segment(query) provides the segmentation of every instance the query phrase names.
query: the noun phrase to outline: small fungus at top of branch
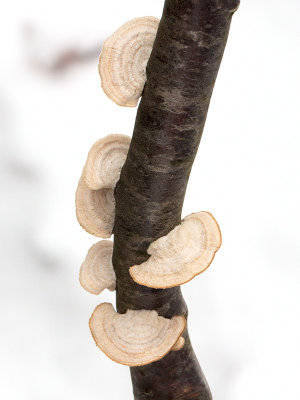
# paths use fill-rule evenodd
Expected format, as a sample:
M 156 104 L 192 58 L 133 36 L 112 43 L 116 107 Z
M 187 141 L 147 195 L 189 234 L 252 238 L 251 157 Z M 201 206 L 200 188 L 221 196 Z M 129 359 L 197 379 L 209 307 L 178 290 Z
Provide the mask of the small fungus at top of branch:
M 136 18 L 126 23 L 122 26 L 111 36 L 105 41 L 100 55 L 98 67 L 103 89 L 107 96 L 117 104 L 121 106 L 132 107 L 136 106 L 141 95 L 146 81 L 146 68 L 153 46 L 159 24 L 159 20 L 154 17 L 143 17 Z
M 221 233 L 218 224 L 211 214 L 207 212 L 199 212 L 191 214 L 183 219 L 182 223 L 173 229 L 169 234 L 158 239 L 151 244 L 147 251 L 151 257 L 144 263 L 131 267 L 129 271 L 134 281 L 142 285 L 154 288 L 167 288 L 177 286 L 187 282 L 208 268 L 221 244 Z
M 109 358 L 118 363 L 130 366 L 137 366 L 149 364 L 160 359 L 173 350 L 185 328 L 186 324 L 186 320 L 184 316 L 175 316 L 171 319 L 167 319 L 158 315 L 157 311 L 139 310 L 129 310 L 124 314 L 117 314 L 111 303 L 104 303 L 97 306 L 90 319 L 90 329 L 96 344 Z
M 90 293 L 97 295 L 101 293 L 105 289 L 109 289 L 110 291 L 114 291 L 116 286 L 116 278 L 112 263 L 113 242 L 108 240 L 103 240 L 93 245 L 89 250 L 84 262 L 81 265 L 79 278 L 81 286 Z

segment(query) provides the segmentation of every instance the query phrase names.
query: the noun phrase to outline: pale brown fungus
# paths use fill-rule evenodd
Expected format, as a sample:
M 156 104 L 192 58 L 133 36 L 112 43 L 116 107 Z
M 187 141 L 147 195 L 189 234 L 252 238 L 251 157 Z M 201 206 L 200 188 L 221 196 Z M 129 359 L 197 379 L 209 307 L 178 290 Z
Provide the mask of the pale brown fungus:
M 87 187 L 82 176 L 79 181 L 75 196 L 76 210 L 76 214 L 79 224 L 89 233 L 97 237 L 108 238 L 111 236 L 113 228 L 115 215 L 115 202 L 113 189 L 106 189 L 92 190 Z
M 126 159 L 131 139 L 130 136 L 118 134 L 111 134 L 95 142 L 89 151 L 83 174 L 86 186 L 94 191 L 102 188 L 114 188 L 120 176 L 120 172 Z
M 146 68 L 153 46 L 159 23 L 159 19 L 152 17 L 136 18 L 126 23 L 122 26 L 105 41 L 100 55 L 98 67 L 103 90 L 110 99 L 120 106 L 135 107 L 142 93 L 146 79 Z
M 182 337 L 180 337 L 171 350 L 174 351 L 178 351 L 182 349 L 184 347 L 185 343 L 185 339 Z
M 97 346 L 110 358 L 118 363 L 130 366 L 137 366 L 149 364 L 160 359 L 173 349 L 184 330 L 186 325 L 186 321 L 184 316 L 176 316 L 171 319 L 160 317 L 156 311 L 140 310 L 129 310 L 124 314 L 118 314 L 110 303 L 103 303 L 96 308 L 90 319 L 90 329 Z
M 155 241 L 149 246 L 148 251 L 150 258 L 142 264 L 131 267 L 129 272 L 134 281 L 142 285 L 154 288 L 167 288 L 177 286 L 187 282 L 208 268 L 221 244 L 221 233 L 218 224 L 212 215 L 207 212 L 196 212 L 184 218 L 181 224 L 176 227 L 167 235 L 162 237 Z
M 97 295 L 101 293 L 105 289 L 112 291 L 114 291 L 116 286 L 116 278 L 112 263 L 113 242 L 108 240 L 102 240 L 102 241 L 95 243 L 89 250 L 84 262 L 82 264 L 80 270 L 79 278 L 81 286 L 90 293 Z

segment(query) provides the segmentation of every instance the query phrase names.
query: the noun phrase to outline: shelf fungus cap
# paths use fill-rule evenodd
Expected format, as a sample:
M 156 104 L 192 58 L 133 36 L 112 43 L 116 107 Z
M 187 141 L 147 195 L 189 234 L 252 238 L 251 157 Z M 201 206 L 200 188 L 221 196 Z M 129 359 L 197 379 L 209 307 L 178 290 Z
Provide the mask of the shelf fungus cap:
M 127 156 L 128 151 L 131 139 L 130 136 L 118 134 L 111 134 L 97 141 L 90 149 L 84 169 L 84 179 L 87 187 L 93 190 L 97 190 L 103 188 L 114 188 L 120 176 L 120 172 Z
M 136 311 L 132 310 L 128 310 L 125 314 L 118 314 L 110 303 L 104 303 L 97 306 L 90 319 L 89 325 L 93 337 L 97 345 L 109 358 L 118 363 L 130 366 L 139 366 L 149 364 L 160 359 L 170 352 L 180 337 L 186 326 L 186 321 L 184 316 L 176 316 L 171 319 L 167 319 L 158 315 L 156 311 L 140 310 Z
M 178 351 L 182 349 L 184 347 L 185 343 L 185 339 L 182 337 L 180 337 L 171 350 L 174 351 Z
M 136 265 L 130 268 L 129 272 L 134 281 L 142 285 L 154 288 L 167 288 L 177 286 L 187 282 L 208 268 L 214 257 L 222 242 L 220 229 L 214 217 L 209 212 L 198 212 L 191 214 L 184 218 L 181 224 L 176 227 L 167 235 L 160 238 L 152 243 L 149 247 L 147 252 L 151 255 L 147 261 L 139 265 Z
M 87 291 L 98 296 L 105 288 L 111 291 L 114 291 L 116 286 L 116 278 L 112 262 L 113 242 L 108 240 L 104 240 L 98 242 L 92 246 L 89 250 L 84 262 L 82 264 L 80 269 L 79 280 L 82 287 Z
M 103 89 L 107 96 L 118 105 L 129 107 L 135 107 L 142 93 L 146 79 L 146 68 L 153 46 L 159 24 L 159 20 L 154 17 L 143 17 L 136 18 L 126 23 L 104 42 L 101 54 L 100 55 L 98 67 Z
M 97 237 L 108 238 L 111 236 L 113 228 L 115 215 L 115 202 L 113 189 L 106 189 L 92 190 L 87 187 L 82 176 L 81 177 L 77 187 L 75 199 L 77 220 L 84 230 Z

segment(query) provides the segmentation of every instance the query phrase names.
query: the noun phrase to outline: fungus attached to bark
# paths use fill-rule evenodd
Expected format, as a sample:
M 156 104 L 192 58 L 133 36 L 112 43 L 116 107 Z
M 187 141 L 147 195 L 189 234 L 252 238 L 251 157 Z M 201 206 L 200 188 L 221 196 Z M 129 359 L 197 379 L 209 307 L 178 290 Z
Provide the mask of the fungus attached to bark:
M 78 184 L 75 201 L 76 205 L 76 214 L 79 224 L 89 233 L 97 237 L 108 238 L 111 236 L 113 228 L 115 215 L 115 202 L 113 189 L 106 189 L 92 190 L 87 187 L 84 181 L 83 177 L 81 177 Z
M 100 307 L 95 310 L 90 323 L 97 344 L 113 359 L 121 355 L 127 364 L 135 366 L 130 370 L 133 386 L 134 400 L 181 399 L 211 400 L 212 396 L 190 341 L 187 328 L 184 333 L 185 343 L 181 351 L 172 351 L 160 360 L 141 367 L 128 350 L 129 343 L 134 341 L 136 353 L 150 354 L 144 351 L 143 343 L 152 342 L 147 336 L 152 330 L 137 324 L 137 331 L 146 332 L 146 339 L 142 340 L 135 330 L 135 322 L 124 313 L 128 310 L 159 310 L 160 316 L 168 318 L 189 313 L 179 286 L 166 290 L 151 290 L 134 283 L 128 271 L 130 267 L 145 261 L 145 245 L 157 240 L 158 244 L 162 242 L 161 248 L 154 243 L 149 252 L 151 256 L 146 268 L 139 267 L 142 277 L 152 284 L 158 279 L 158 287 L 171 287 L 193 278 L 201 269 L 208 265 L 221 242 L 219 232 L 214 236 L 210 231 L 218 231 L 217 227 L 206 229 L 200 224 L 195 235 L 186 228 L 174 228 L 180 223 L 183 203 L 191 170 L 203 132 L 212 93 L 227 40 L 232 15 L 240 0 L 165 0 L 164 9 L 154 43 L 147 67 L 147 82 L 144 88 L 145 69 L 141 63 L 139 54 L 144 54 L 143 46 L 130 44 L 140 37 L 136 34 L 128 46 L 127 36 L 120 30 L 108 40 L 101 55 L 99 68 L 104 90 L 117 104 L 134 106 L 142 89 L 142 94 L 129 153 L 114 191 L 115 205 L 113 264 L 117 279 L 116 302 L 118 312 L 123 315 L 116 315 L 111 305 L 108 313 Z M 141 67 L 141 84 L 136 92 L 136 87 L 130 83 L 127 92 L 125 82 L 131 82 L 132 65 Z M 181 335 L 177 336 L 168 348 L 177 350 L 182 344 Z M 174 246 L 167 243 L 172 236 L 179 236 L 179 244 Z M 124 340 L 117 337 L 118 332 L 123 332 Z M 122 329 L 114 329 L 118 323 L 123 324 Z M 197 231 L 204 231 L 204 235 L 199 238 Z M 151 350 L 157 346 L 150 346 Z
M 145 262 L 130 268 L 130 274 L 134 281 L 142 285 L 155 288 L 167 288 L 177 286 L 187 282 L 208 268 L 221 244 L 221 233 L 218 224 L 212 215 L 207 212 L 193 213 L 183 219 L 182 223 L 176 227 L 168 234 L 154 241 L 149 247 L 147 252 L 151 257 Z
M 84 179 L 87 187 L 93 190 L 97 190 L 103 188 L 113 188 L 119 179 L 121 169 L 126 159 L 131 139 L 130 136 L 118 134 L 111 134 L 97 141 L 90 149 L 84 169 Z
M 180 337 L 171 350 L 174 351 L 178 351 L 182 349 L 185 343 L 185 339 L 182 337 Z
M 129 136 L 123 135 L 113 134 L 105 137 L 97 141 L 92 147 L 89 152 L 85 166 L 76 191 L 76 213 L 78 221 L 83 228 L 89 233 L 95 236 L 103 238 L 109 238 L 112 233 L 115 215 L 115 209 L 114 188 L 120 176 L 120 172 L 126 158 L 131 140 Z
M 142 93 L 146 79 L 146 66 L 152 50 L 158 27 L 159 19 L 152 17 L 136 18 L 126 23 L 104 42 L 101 54 L 100 55 L 98 67 L 103 89 L 107 96 L 113 101 L 120 106 L 135 107 Z
M 118 363 L 130 366 L 137 366 L 149 364 L 160 359 L 170 352 L 180 337 L 186 326 L 186 321 L 184 316 L 175 316 L 171 319 L 167 319 L 158 315 L 157 311 L 139 310 L 129 310 L 124 314 L 118 314 L 110 303 L 104 303 L 97 306 L 90 319 L 90 329 L 97 346 L 110 358 Z
M 90 293 L 97 295 L 101 293 L 105 288 L 111 291 L 115 291 L 116 281 L 115 274 L 112 263 L 113 242 L 108 240 L 103 240 L 93 245 L 89 250 L 84 262 L 81 265 L 79 278 L 81 286 Z

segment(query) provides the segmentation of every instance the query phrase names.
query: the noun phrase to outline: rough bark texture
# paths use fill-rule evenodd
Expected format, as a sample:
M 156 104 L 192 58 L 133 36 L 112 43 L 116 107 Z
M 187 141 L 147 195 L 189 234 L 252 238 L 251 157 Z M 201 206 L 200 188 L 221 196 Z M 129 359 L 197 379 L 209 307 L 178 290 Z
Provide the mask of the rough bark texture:
M 146 250 L 151 242 L 171 231 L 180 222 L 183 203 L 188 179 L 201 137 L 214 84 L 225 47 L 232 14 L 238 6 L 239 0 L 166 0 L 163 14 L 154 46 L 147 68 L 147 81 L 137 114 L 136 123 L 130 150 L 115 191 L 116 211 L 113 262 L 117 279 L 117 312 L 124 313 L 128 309 L 156 309 L 160 315 L 168 318 L 177 315 L 188 313 L 186 304 L 182 296 L 180 287 L 163 290 L 151 289 L 134 283 L 128 272 L 130 266 L 144 262 L 148 257 Z M 187 330 L 185 336 L 186 342 L 184 348 L 178 352 L 171 352 L 161 360 L 142 367 L 131 368 L 134 396 L 135 400 L 147 400 L 190 399 L 207 400 L 212 398 L 209 388 L 192 348 Z

